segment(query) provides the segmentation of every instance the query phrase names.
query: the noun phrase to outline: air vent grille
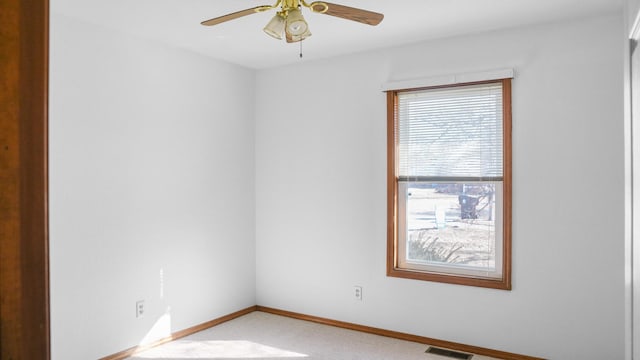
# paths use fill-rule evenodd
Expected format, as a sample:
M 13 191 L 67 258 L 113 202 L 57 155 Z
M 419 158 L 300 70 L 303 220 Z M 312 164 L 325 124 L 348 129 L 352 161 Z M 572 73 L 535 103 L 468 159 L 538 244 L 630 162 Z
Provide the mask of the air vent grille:
M 455 351 L 441 348 L 434 347 L 430 347 L 424 352 L 431 354 L 439 355 L 447 357 L 454 359 L 458 359 L 467 360 L 471 359 L 474 355 Z

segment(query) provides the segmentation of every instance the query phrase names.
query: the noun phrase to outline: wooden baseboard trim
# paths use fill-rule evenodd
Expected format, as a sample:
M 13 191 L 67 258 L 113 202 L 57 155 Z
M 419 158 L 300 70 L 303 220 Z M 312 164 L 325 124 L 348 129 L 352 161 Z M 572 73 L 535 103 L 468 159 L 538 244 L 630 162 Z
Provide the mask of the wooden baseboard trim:
M 109 356 L 104 357 L 98 360 L 122 360 L 137 353 L 160 345 L 201 331 L 250 313 L 256 311 L 258 311 L 321 324 L 382 336 L 420 343 L 443 348 L 506 360 L 545 360 L 544 358 L 534 357 L 453 342 L 426 337 L 377 328 L 325 318 L 288 311 L 257 305 L 256 305 L 221 317 L 174 333 L 170 336 L 146 345 L 136 346 Z
M 426 344 L 433 346 L 464 352 L 507 360 L 545 360 L 542 358 L 534 357 L 480 347 L 453 342 L 431 338 L 404 333 L 366 326 L 314 316 L 261 306 L 256 306 L 257 311 L 308 321 L 366 333 L 404 340 Z
M 238 311 L 218 318 L 174 333 L 170 336 L 145 345 L 136 346 L 109 356 L 104 357 L 98 360 L 122 360 L 137 353 L 160 345 L 198 332 L 212 327 L 250 313 L 256 311 L 258 307 L 256 306 L 252 306 Z

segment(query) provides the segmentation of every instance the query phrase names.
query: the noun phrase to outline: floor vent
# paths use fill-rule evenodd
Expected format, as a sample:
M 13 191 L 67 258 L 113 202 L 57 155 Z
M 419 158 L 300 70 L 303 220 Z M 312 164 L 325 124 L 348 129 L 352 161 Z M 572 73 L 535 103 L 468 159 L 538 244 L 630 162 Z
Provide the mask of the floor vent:
M 474 356 L 471 354 L 463 353 L 451 350 L 444 349 L 435 347 L 430 347 L 424 352 L 431 354 L 439 355 L 456 359 L 468 360 L 472 358 Z

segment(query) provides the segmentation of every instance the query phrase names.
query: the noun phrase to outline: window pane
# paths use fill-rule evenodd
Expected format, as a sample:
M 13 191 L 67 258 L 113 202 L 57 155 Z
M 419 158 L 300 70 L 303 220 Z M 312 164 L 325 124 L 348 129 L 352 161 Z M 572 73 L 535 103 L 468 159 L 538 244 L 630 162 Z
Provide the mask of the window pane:
M 496 199 L 501 197 L 501 187 L 499 182 L 473 182 L 469 183 L 453 182 L 444 183 L 420 182 L 407 182 L 405 186 L 399 187 L 407 191 L 398 195 L 406 197 L 406 225 L 404 253 L 406 266 L 410 268 L 425 269 L 438 272 L 438 267 L 446 266 L 448 268 L 440 270 L 449 272 L 451 267 L 458 269 L 460 273 L 471 273 L 480 272 L 486 276 L 492 276 L 484 273 L 495 273 L 498 267 L 496 261 L 496 252 L 501 245 L 496 242 L 496 229 L 500 212 L 496 205 Z

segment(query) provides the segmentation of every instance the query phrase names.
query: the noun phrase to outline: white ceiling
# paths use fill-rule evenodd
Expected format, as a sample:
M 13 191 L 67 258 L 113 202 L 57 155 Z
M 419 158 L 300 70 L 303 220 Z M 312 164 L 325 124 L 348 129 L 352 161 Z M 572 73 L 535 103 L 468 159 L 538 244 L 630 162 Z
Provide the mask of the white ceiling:
M 312 13 L 307 9 L 302 11 L 314 35 L 303 42 L 304 61 L 439 38 L 530 24 L 577 18 L 622 11 L 622 0 L 384 0 L 332 0 L 332 2 L 379 12 L 386 16 L 380 25 L 374 27 L 330 16 Z M 187 49 L 219 59 L 257 69 L 279 66 L 299 61 L 299 45 L 276 40 L 263 33 L 262 29 L 273 15 L 273 12 L 255 14 L 210 27 L 200 25 L 201 21 L 255 6 L 276 3 L 270 0 L 51 0 L 51 12 L 81 19 L 88 22 Z

